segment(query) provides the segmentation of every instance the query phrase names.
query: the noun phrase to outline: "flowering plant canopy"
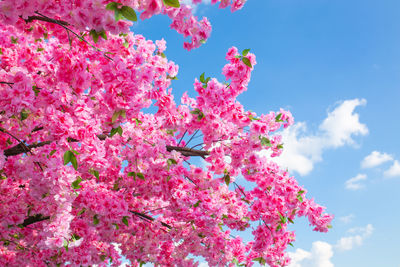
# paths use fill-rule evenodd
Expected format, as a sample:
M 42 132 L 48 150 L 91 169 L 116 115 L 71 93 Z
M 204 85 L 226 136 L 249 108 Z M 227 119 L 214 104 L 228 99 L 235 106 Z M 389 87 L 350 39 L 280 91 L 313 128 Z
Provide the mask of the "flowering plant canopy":
M 295 239 L 295 234 L 287 228 L 298 217 L 307 217 L 315 231 L 327 232 L 333 216 L 324 213 L 324 209 L 306 196 L 306 190 L 298 185 L 297 181 L 260 152 L 269 150 L 272 157 L 278 156 L 284 148 L 277 130 L 293 124 L 292 114 L 284 110 L 258 115 L 245 109 L 236 99 L 247 88 L 257 58 L 248 49 L 241 51 L 232 46 L 225 55 L 227 63 L 222 70 L 226 82 L 202 75 L 194 81 L 195 97 L 184 93 L 176 104 L 170 85 L 178 74 L 178 66 L 165 57 L 166 44 L 164 40 L 152 41 L 129 31 L 129 27 L 139 19 L 143 20 L 163 13 L 171 19 L 171 28 L 191 40 L 183 44 L 187 51 L 198 47 L 210 36 L 211 26 L 206 18 L 199 20 L 192 14 L 190 7 L 177 0 L 123 0 L 116 2 L 105 0 L 2 0 L 0 6 L 0 266 L 59 266 L 120 265 L 122 255 L 135 267 L 148 262 L 160 266 L 196 266 L 200 255 L 212 266 L 250 266 L 256 263 L 285 267 L 290 261 L 285 251 Z M 242 8 L 246 0 L 211 0 L 212 4 L 235 11 Z M 231 230 L 251 231 L 253 239 L 250 243 L 232 235 Z M 239 185 L 238 177 L 254 184 L 252 190 Z M 203 158 L 206 164 L 197 167 L 190 159 L 195 157 Z M 192 145 L 192 137 L 202 134 L 201 144 Z M 144 112 L 150 106 L 158 107 L 154 113 Z

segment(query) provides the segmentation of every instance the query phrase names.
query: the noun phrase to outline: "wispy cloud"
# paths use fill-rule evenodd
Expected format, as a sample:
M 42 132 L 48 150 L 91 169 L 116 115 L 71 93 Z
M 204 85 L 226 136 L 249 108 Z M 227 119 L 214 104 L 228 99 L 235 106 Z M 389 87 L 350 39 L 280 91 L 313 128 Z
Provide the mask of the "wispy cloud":
M 361 168 L 372 168 L 380 165 L 386 162 L 394 160 L 392 159 L 394 158 L 390 155 L 386 153 L 382 153 L 377 151 L 373 151 L 373 152 L 364 158 L 361 163 Z
M 357 246 L 361 246 L 366 238 L 367 238 L 373 233 L 374 229 L 372 225 L 370 224 L 369 224 L 365 227 L 363 227 L 353 228 L 349 230 L 348 229 L 348 233 L 353 235 L 351 235 L 346 237 L 342 237 L 337 243 L 335 247 L 339 250 L 343 251 L 348 250 L 350 250 Z
M 183 4 L 190 6 L 192 9 L 192 11 L 194 14 L 197 10 L 197 4 L 193 4 L 193 1 L 191 0 L 181 0 L 180 3 Z M 204 4 L 210 4 L 211 2 L 211 0 L 202 0 L 201 3 Z
M 303 176 L 309 174 L 313 169 L 316 162 L 322 161 L 322 153 L 326 150 L 354 144 L 353 136 L 360 135 L 365 135 L 369 132 L 367 126 L 359 121 L 359 114 L 355 113 L 355 108 L 366 104 L 366 99 L 355 99 L 344 101 L 337 105 L 335 109 L 327 114 L 327 116 L 320 124 L 318 130 L 315 134 L 307 134 L 307 127 L 305 122 L 299 122 L 281 132 L 284 145 L 284 150 L 281 156 L 273 159 L 280 165 L 298 173 Z
M 364 185 L 360 182 L 367 179 L 367 176 L 364 174 L 358 174 L 358 175 L 352 178 L 351 178 L 345 182 L 345 188 L 349 190 L 358 190 L 364 187 Z
M 351 223 L 354 219 L 355 218 L 354 214 L 350 214 L 346 216 L 339 217 L 338 220 L 345 224 Z
M 393 164 L 388 170 L 384 172 L 384 176 L 387 177 L 400 177 L 400 164 L 396 159 Z

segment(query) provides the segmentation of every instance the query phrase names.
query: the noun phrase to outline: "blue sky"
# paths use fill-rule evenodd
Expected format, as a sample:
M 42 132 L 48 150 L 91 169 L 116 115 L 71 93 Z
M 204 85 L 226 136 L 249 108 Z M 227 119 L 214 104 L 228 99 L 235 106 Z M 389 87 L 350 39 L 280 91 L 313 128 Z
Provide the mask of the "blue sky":
M 183 92 L 187 91 L 191 97 L 195 96 L 192 83 L 202 73 L 223 80 L 221 71 L 226 62 L 224 58 L 227 49 L 234 45 L 240 50 L 248 48 L 257 56 L 257 61 L 248 90 L 238 98 L 245 107 L 259 114 L 282 108 L 290 110 L 295 117 L 296 125 L 284 133 L 286 153 L 280 163 L 288 167 L 292 173 L 309 191 L 309 196 L 314 196 L 317 202 L 328 207 L 328 212 L 335 214 L 332 230 L 326 234 L 314 233 L 304 220 L 298 220 L 294 227 L 298 239 L 290 250 L 294 258 L 293 267 L 341 267 L 354 266 L 373 267 L 377 266 L 400 267 L 398 252 L 400 235 L 399 221 L 400 187 L 400 104 L 400 0 L 354 0 L 350 1 L 306 0 L 248 0 L 244 8 L 234 13 L 204 3 L 196 8 L 196 16 L 207 16 L 213 25 L 212 35 L 205 45 L 188 53 L 183 48 L 183 37 L 169 29 L 170 20 L 162 15 L 138 23 L 132 31 L 153 40 L 164 38 L 167 42 L 166 56 L 180 66 L 178 81 L 174 81 L 172 86 L 178 102 Z

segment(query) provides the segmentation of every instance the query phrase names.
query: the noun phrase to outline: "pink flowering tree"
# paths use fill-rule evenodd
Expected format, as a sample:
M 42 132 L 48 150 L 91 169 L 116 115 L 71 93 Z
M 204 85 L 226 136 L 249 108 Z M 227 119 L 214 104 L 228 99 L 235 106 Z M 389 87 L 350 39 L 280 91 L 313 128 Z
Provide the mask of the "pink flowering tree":
M 306 197 L 306 192 L 288 172 L 280 168 L 261 152 L 268 150 L 272 157 L 279 156 L 283 148 L 280 137 L 276 131 L 293 123 L 291 113 L 283 110 L 260 115 L 245 110 L 236 97 L 247 89 L 256 60 L 254 55 L 247 50 L 240 52 L 233 46 L 226 54 L 227 63 L 222 71 L 227 81 L 202 76 L 194 82 L 195 96 L 189 97 L 185 92 L 177 105 L 170 87 L 178 72 L 178 66 L 165 57 L 166 44 L 164 40 L 154 42 L 129 32 L 129 28 L 138 18 L 145 19 L 163 13 L 171 18 L 171 27 L 191 40 L 183 45 L 188 50 L 198 47 L 210 36 L 211 27 L 206 18 L 199 20 L 192 15 L 190 8 L 174 0 L 123 0 L 116 2 L 105 0 L 48 1 L 36 0 L 2 0 L 0 6 L 0 266 L 59 266 L 120 265 L 122 255 L 135 267 L 147 262 L 162 266 L 196 266 L 198 257 L 203 257 L 211 266 L 234 265 L 250 266 L 256 262 L 273 266 L 286 266 L 290 261 L 285 251 L 295 239 L 295 234 L 287 228 L 297 217 L 306 216 L 315 231 L 327 232 L 333 216 L 323 213 L 324 208 Z M 233 11 L 241 8 L 246 0 L 211 0 L 223 8 L 230 6 Z M 250 231 L 254 241 L 245 242 L 231 234 L 231 230 Z M 241 187 L 238 176 L 254 185 L 251 190 Z M 204 158 L 206 167 L 193 165 L 193 157 Z M 142 110 L 155 105 L 158 112 L 147 113 Z M 193 142 L 194 136 L 202 136 L 201 141 Z

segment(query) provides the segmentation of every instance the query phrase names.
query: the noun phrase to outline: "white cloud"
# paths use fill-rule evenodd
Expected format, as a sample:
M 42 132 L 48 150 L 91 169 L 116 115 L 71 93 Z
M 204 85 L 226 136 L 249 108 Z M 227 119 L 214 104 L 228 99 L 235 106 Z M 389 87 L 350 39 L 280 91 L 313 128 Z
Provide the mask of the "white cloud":
M 329 243 L 324 242 L 320 241 L 312 242 L 312 247 L 310 252 L 306 251 L 302 249 L 298 249 L 294 252 L 289 252 L 289 256 L 291 257 L 291 263 L 288 267 L 332 267 L 335 265 L 330 261 L 334 254 L 332 247 Z
M 351 223 L 355 217 L 353 214 L 348 214 L 350 215 L 340 217 L 338 218 L 339 220 L 340 221 L 345 224 Z
M 284 150 L 281 156 L 273 159 L 276 162 L 283 167 L 287 167 L 289 170 L 298 172 L 302 176 L 309 174 L 312 170 L 316 162 L 322 161 L 322 153 L 327 149 L 337 148 L 346 145 L 350 145 L 354 144 L 353 136 L 360 135 L 365 135 L 369 132 L 367 126 L 359 122 L 359 115 L 353 112 L 357 106 L 366 105 L 366 99 L 354 99 L 341 102 L 333 111 L 328 112 L 327 116 L 319 126 L 318 131 L 314 134 L 307 134 L 307 130 L 306 123 L 302 122 L 297 123 L 286 129 L 281 132 L 284 145 Z
M 348 250 L 350 250 L 357 246 L 361 246 L 366 238 L 368 238 L 373 232 L 374 230 L 373 225 L 369 224 L 365 227 L 363 227 L 353 228 L 347 231 L 349 232 L 347 233 L 354 234 L 346 237 L 343 237 L 339 240 L 338 241 L 335 247 L 339 250 L 343 251 Z
M 364 174 L 358 174 L 358 175 L 352 178 L 351 178 L 345 182 L 345 188 L 349 190 L 358 190 L 364 187 L 364 185 L 359 182 L 367 179 L 367 176 Z
M 395 177 L 400 176 L 400 164 L 396 159 L 393 164 L 388 170 L 384 172 L 384 176 L 387 177 Z
M 312 247 L 310 251 L 307 251 L 299 248 L 294 252 L 288 252 L 289 256 L 291 259 L 291 264 L 287 267 L 335 267 L 331 260 L 334 254 L 334 248 L 341 251 L 350 250 L 357 246 L 361 246 L 366 238 L 372 235 L 374 229 L 372 225 L 368 224 L 367 226 L 363 227 L 352 228 L 347 231 L 351 236 L 343 237 L 339 240 L 335 246 L 323 241 L 316 241 L 312 243 Z M 354 217 L 354 215 L 344 216 L 347 217 Z
M 181 0 L 180 3 L 183 4 L 190 6 L 192 8 L 192 12 L 195 13 L 197 10 L 197 5 L 195 4 L 193 4 L 192 0 Z M 202 3 L 200 4 L 210 4 L 211 2 L 211 0 L 202 0 Z
M 364 168 L 372 168 L 380 165 L 388 161 L 392 161 L 393 159 L 394 158 L 390 155 L 386 153 L 382 153 L 377 151 L 373 151 L 372 153 L 365 157 L 361 163 L 361 167 Z

